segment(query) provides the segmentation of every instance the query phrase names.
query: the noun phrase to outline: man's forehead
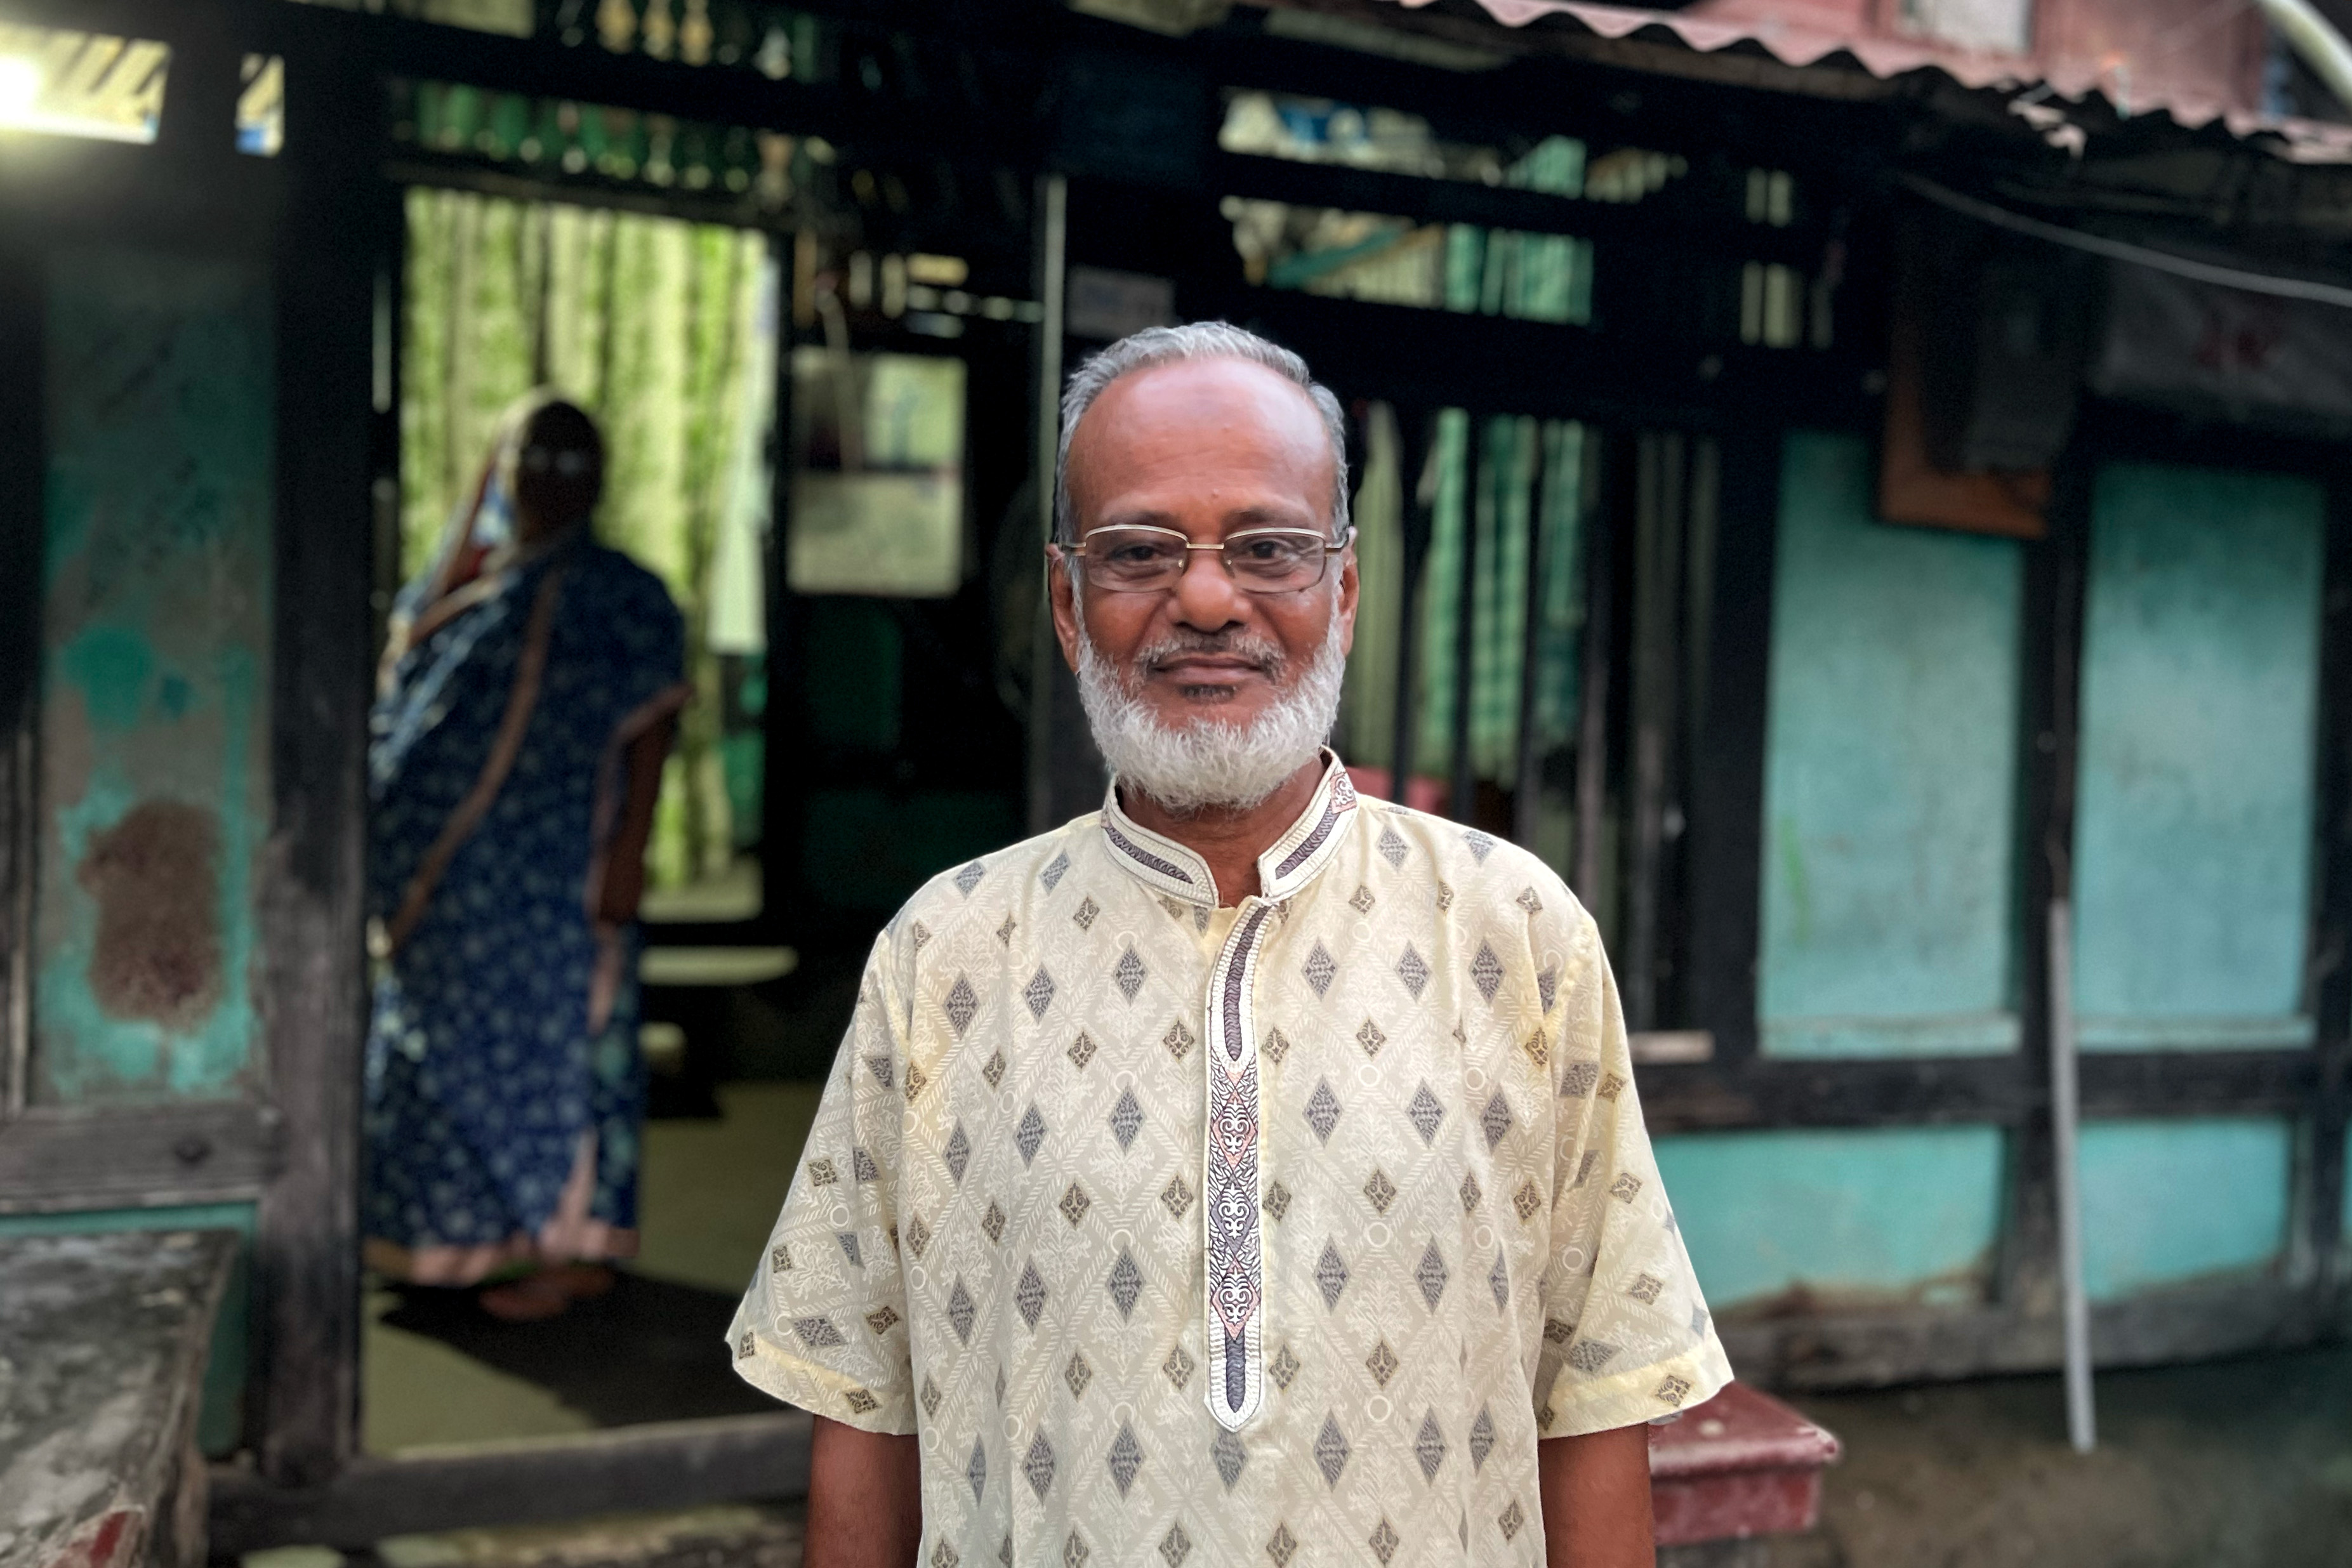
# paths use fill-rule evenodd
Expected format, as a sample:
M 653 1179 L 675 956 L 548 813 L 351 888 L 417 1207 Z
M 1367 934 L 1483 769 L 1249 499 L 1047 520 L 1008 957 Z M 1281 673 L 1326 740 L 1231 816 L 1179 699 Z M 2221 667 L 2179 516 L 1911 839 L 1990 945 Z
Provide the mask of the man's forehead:
M 1222 458 L 1295 477 L 1314 493 L 1329 482 L 1330 452 L 1321 413 L 1305 389 L 1266 367 L 1241 360 L 1219 358 L 1177 361 L 1129 373 L 1109 384 L 1081 417 L 1071 442 L 1071 481 L 1097 493 L 1202 457 Z

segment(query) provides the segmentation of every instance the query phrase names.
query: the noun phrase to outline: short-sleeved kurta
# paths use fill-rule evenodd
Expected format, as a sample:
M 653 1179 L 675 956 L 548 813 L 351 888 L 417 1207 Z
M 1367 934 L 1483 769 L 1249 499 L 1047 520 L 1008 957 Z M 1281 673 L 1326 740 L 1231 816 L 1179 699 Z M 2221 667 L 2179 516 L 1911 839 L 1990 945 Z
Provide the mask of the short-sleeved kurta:
M 1259 862 L 1262 894 L 1221 910 L 1204 862 L 1126 817 L 1117 804 L 932 881 L 881 936 L 800 1168 L 730 1337 L 740 1372 L 778 1396 L 856 1427 L 920 1436 L 925 1564 L 1540 1563 L 1537 1441 L 1663 1417 L 1712 1395 L 1730 1375 L 1680 1239 L 1641 1119 L 1617 998 L 1594 925 L 1555 875 L 1527 852 L 1457 824 L 1356 796 L 1335 758 L 1303 817 Z

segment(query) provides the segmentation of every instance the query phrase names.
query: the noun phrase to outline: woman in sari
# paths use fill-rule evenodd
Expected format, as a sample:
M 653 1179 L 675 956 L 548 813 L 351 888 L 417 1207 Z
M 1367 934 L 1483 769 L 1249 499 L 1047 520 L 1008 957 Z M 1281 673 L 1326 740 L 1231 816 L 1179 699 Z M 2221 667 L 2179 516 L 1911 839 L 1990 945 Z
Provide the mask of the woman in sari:
M 484 1308 L 511 1321 L 550 1316 L 613 1283 L 604 1261 L 635 1255 L 636 1170 L 645 1086 L 637 1043 L 635 913 L 661 768 L 684 698 L 682 620 L 656 578 L 591 538 L 589 519 L 603 488 L 603 444 L 591 419 L 572 404 L 539 395 L 511 412 L 470 504 L 458 509 L 435 565 L 400 597 L 371 727 L 370 942 L 378 964 L 365 1074 L 364 1260 L 389 1279 L 434 1287 L 481 1285 Z

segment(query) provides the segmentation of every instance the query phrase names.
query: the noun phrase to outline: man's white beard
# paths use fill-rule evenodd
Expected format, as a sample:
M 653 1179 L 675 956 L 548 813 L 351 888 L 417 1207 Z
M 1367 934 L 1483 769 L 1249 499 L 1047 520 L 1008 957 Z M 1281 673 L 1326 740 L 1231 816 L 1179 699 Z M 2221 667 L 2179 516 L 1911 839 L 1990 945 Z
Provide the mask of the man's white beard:
M 1142 792 L 1170 812 L 1183 815 L 1209 808 L 1244 811 L 1258 805 L 1319 753 L 1337 720 L 1345 665 L 1336 594 L 1330 624 L 1310 664 L 1286 689 L 1282 685 L 1286 658 L 1271 640 L 1229 634 L 1171 638 L 1140 649 L 1127 672 L 1117 670 L 1099 655 L 1080 615 L 1078 685 L 1097 748 L 1122 785 Z M 1222 722 L 1213 713 L 1180 727 L 1167 727 L 1140 691 L 1151 664 L 1179 653 L 1209 651 L 1256 659 L 1277 692 L 1272 704 L 1246 726 Z

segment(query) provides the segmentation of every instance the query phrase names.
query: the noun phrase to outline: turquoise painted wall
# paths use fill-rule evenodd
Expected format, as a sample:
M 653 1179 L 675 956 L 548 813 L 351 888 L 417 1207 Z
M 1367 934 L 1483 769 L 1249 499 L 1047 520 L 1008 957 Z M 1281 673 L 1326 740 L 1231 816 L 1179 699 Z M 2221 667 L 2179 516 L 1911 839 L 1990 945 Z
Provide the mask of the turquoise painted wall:
M 2303 994 L 2310 881 L 2325 493 L 2311 480 L 2155 465 L 2116 465 L 2101 471 L 2095 487 L 2088 577 L 2075 839 L 2075 1008 L 2085 1049 L 2308 1045 L 2314 1033 Z
M 247 1250 L 230 1279 L 217 1318 L 205 1381 L 198 1437 L 203 1449 L 208 1456 L 222 1457 L 236 1449 L 242 1427 L 242 1406 L 247 1371 L 250 1241 L 257 1226 L 252 1204 L 233 1203 L 146 1209 L 0 1216 L 0 1237 L 206 1229 L 232 1229 L 247 1238 Z
M 1902 1129 L 1769 1131 L 1663 1135 L 1655 1143 L 1661 1171 L 1709 1305 L 1718 1313 L 1763 1309 L 1801 1289 L 1832 1304 L 1966 1303 L 1981 1299 L 2000 1224 L 2005 1140 L 1998 1127 L 1958 1126 Z
M 1798 434 L 1787 439 L 1782 465 L 1769 674 L 1759 1014 L 1766 1054 L 1805 1057 L 1989 1052 L 2016 1048 L 2013 960 L 2016 782 L 2021 556 L 2016 542 L 1888 526 L 1874 520 L 1869 454 L 1859 437 Z
M 43 804 L 35 929 L 31 1088 L 36 1103 L 114 1103 L 236 1094 L 255 1071 L 255 866 L 267 829 L 274 392 L 270 296 L 260 267 L 110 250 L 58 253 L 48 270 L 45 378 L 47 432 L 40 787 Z
M 2281 1255 L 2287 1233 L 2292 1138 L 2288 1124 L 2275 1118 L 2092 1121 L 2082 1127 L 2080 1159 L 2085 1278 L 2092 1298 L 2105 1301 L 2152 1288 L 2263 1270 Z

